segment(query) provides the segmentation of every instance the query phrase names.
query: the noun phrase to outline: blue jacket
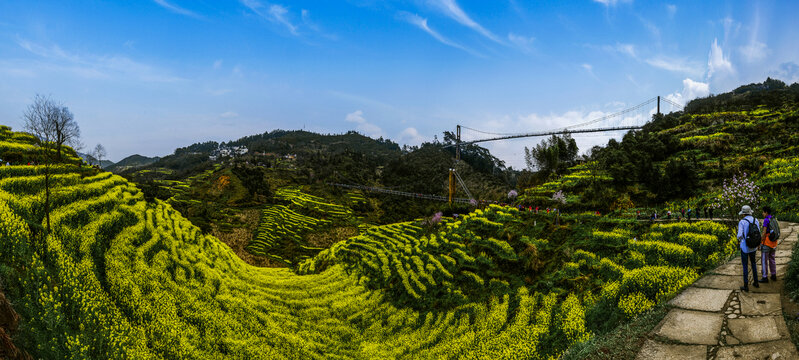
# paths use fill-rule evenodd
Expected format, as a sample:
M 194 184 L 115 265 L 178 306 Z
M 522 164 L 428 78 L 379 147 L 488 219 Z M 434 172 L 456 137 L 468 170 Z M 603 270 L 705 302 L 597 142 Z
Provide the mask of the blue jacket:
M 738 228 L 737 237 L 740 243 L 740 247 L 741 251 L 745 253 L 749 253 L 753 252 L 757 250 L 757 248 L 750 248 L 746 246 L 746 235 L 748 232 L 750 226 L 749 222 L 751 222 L 755 225 L 760 229 L 760 225 L 758 221 L 752 215 L 748 215 L 739 221 Z

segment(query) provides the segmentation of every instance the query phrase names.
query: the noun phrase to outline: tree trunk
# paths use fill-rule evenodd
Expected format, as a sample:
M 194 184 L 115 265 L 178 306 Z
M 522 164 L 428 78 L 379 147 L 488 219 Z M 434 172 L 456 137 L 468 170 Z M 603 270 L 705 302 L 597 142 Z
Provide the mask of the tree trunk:
M 45 164 L 44 169 L 44 215 L 47 219 L 47 235 L 51 234 L 50 233 L 50 166 Z

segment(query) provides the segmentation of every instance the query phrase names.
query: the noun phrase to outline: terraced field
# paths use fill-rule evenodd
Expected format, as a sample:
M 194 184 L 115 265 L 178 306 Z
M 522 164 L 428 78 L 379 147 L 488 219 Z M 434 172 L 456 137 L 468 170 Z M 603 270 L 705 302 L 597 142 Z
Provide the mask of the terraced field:
M 332 203 L 322 198 L 305 193 L 298 189 L 290 188 L 281 188 L 276 193 L 276 199 L 286 204 L 269 205 L 263 210 L 261 220 L 255 236 L 247 248 L 253 254 L 265 256 L 291 266 L 295 265 L 312 257 L 324 249 L 310 245 L 305 239 L 308 234 L 327 230 L 339 226 L 352 226 L 357 225 L 352 211 L 349 207 Z
M 23 320 L 15 341 L 39 359 L 207 359 L 456 358 L 541 359 L 559 356 L 572 345 L 590 338 L 600 317 L 633 317 L 678 292 L 717 260 L 728 257 L 735 241 L 725 227 L 710 223 L 657 225 L 640 235 L 630 221 L 605 223 L 585 237 L 575 233 L 558 237 L 567 228 L 546 224 L 544 217 L 496 205 L 453 220 L 410 222 L 364 228 L 363 232 L 297 264 L 297 273 L 287 268 L 257 268 L 244 263 L 226 244 L 201 232 L 164 201 L 146 202 L 140 190 L 119 176 L 69 165 L 54 166 L 51 219 L 53 232 L 44 230 L 42 167 L 30 166 L 0 167 L 0 276 L 5 291 Z M 352 220 L 350 209 L 289 188 L 276 195 L 288 204 L 266 210 L 276 221 L 263 229 L 263 246 L 282 248 L 302 235 L 296 229 Z M 598 217 L 583 215 L 563 219 L 576 227 L 602 220 Z

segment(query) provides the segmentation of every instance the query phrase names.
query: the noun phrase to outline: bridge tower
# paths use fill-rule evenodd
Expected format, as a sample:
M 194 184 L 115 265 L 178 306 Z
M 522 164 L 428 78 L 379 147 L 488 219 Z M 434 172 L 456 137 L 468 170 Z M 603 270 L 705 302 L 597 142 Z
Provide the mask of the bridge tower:
M 657 115 L 660 115 L 660 97 L 658 94 L 657 99 Z

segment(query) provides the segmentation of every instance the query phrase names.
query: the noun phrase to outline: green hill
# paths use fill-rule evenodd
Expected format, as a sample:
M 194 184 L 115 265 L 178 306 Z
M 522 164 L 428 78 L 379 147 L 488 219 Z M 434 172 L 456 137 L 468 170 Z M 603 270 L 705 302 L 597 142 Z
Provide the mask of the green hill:
M 246 264 L 216 237 L 205 235 L 163 200 L 146 201 L 143 192 L 120 176 L 70 165 L 54 166 L 51 233 L 45 233 L 41 195 L 43 183 L 40 166 L 0 167 L 0 239 L 0 272 L 3 288 L 23 320 L 14 341 L 37 357 L 50 359 L 73 358 L 199 358 L 453 358 L 457 357 L 542 358 L 559 355 L 569 346 L 653 306 L 680 289 L 728 252 L 729 231 L 713 224 L 650 229 L 628 220 L 619 221 L 587 215 L 564 217 L 562 226 L 551 225 L 552 217 L 495 205 L 460 218 L 406 222 L 360 229 L 358 234 L 298 264 L 299 275 L 288 269 L 258 268 Z M 351 220 L 347 208 L 284 190 L 276 195 L 293 203 L 297 210 L 331 222 Z M 628 243 L 629 236 L 650 234 L 646 243 Z M 278 231 L 279 227 L 264 227 L 265 235 Z M 690 232 L 711 232 L 706 238 Z M 637 254 L 625 260 L 627 250 Z M 352 203 L 362 201 L 352 194 Z
M 134 154 L 123 159 L 109 166 L 104 166 L 103 168 L 113 172 L 119 172 L 130 169 L 135 168 L 146 166 L 156 162 L 161 158 L 157 157 L 148 157 L 137 154 Z
M 588 162 L 574 167 L 564 177 L 550 178 L 547 183 L 526 190 L 521 200 L 527 204 L 545 204 L 554 192 L 562 190 L 570 197 L 567 208 L 588 210 L 619 211 L 627 209 L 644 208 L 664 210 L 688 207 L 695 209 L 718 205 L 725 180 L 729 181 L 733 176 L 745 174 L 759 186 L 761 195 L 759 203 L 772 203 L 782 215 L 795 216 L 799 201 L 794 190 L 796 161 L 799 151 L 799 83 L 788 86 L 779 81 L 770 79 L 763 83 L 743 86 L 731 92 L 694 100 L 687 104 L 684 111 L 657 116 L 641 130 L 630 132 L 620 141 L 611 140 L 607 146 L 594 148 Z
M 569 173 L 523 192 L 520 203 L 544 203 L 555 189 L 568 193 L 563 215 L 492 205 L 454 215 L 419 212 L 417 217 L 393 222 L 382 197 L 327 187 L 307 163 L 371 156 L 350 150 L 335 154 L 317 152 L 269 167 L 244 163 L 199 165 L 190 171 L 168 168 L 170 162 L 214 144 L 177 151 L 174 158 L 129 173 L 131 177 L 150 178 L 141 187 L 121 176 L 80 165 L 69 150 L 66 163 L 51 165 L 51 232 L 45 225 L 43 165 L 0 166 L 0 285 L 21 319 L 13 342 L 37 358 L 54 359 L 274 359 L 353 359 L 556 358 L 589 339 L 606 336 L 659 308 L 705 272 L 737 254 L 737 242 L 731 228 L 718 222 L 679 222 L 651 224 L 626 217 L 637 205 L 678 206 L 718 200 L 724 179 L 744 171 L 764 190 L 763 199 L 795 212 L 795 141 L 792 135 L 797 116 L 794 88 L 768 85 L 737 93 L 733 106 L 743 106 L 739 96 L 780 97 L 779 105 L 732 110 L 717 108 L 727 94 L 696 101 L 714 107 L 711 113 L 676 113 L 658 117 L 644 129 L 594 151 L 587 162 L 573 166 Z M 439 191 L 452 152 L 435 143 L 376 156 L 394 156 L 378 171 L 353 167 L 348 174 L 389 186 L 405 184 L 420 190 Z M 32 136 L 1 127 L 0 156 L 24 165 L 37 158 L 38 149 Z M 470 162 L 462 161 L 458 170 L 488 194 L 504 181 L 483 171 L 502 164 L 473 147 Z M 254 223 L 254 236 L 244 243 L 219 240 L 220 228 L 235 232 Z M 613 217 L 578 211 L 601 205 L 616 208 Z M 242 259 L 260 255 L 268 265 L 283 264 L 281 268 L 252 266 Z M 634 357 L 621 347 L 602 350 L 614 358 Z M 319 139 L 301 132 L 295 133 L 307 147 Z M 262 137 L 248 144 L 272 144 L 276 139 Z M 639 337 L 614 335 L 634 344 Z M 759 141 L 772 133 L 779 140 Z M 340 162 L 345 169 L 355 162 Z

